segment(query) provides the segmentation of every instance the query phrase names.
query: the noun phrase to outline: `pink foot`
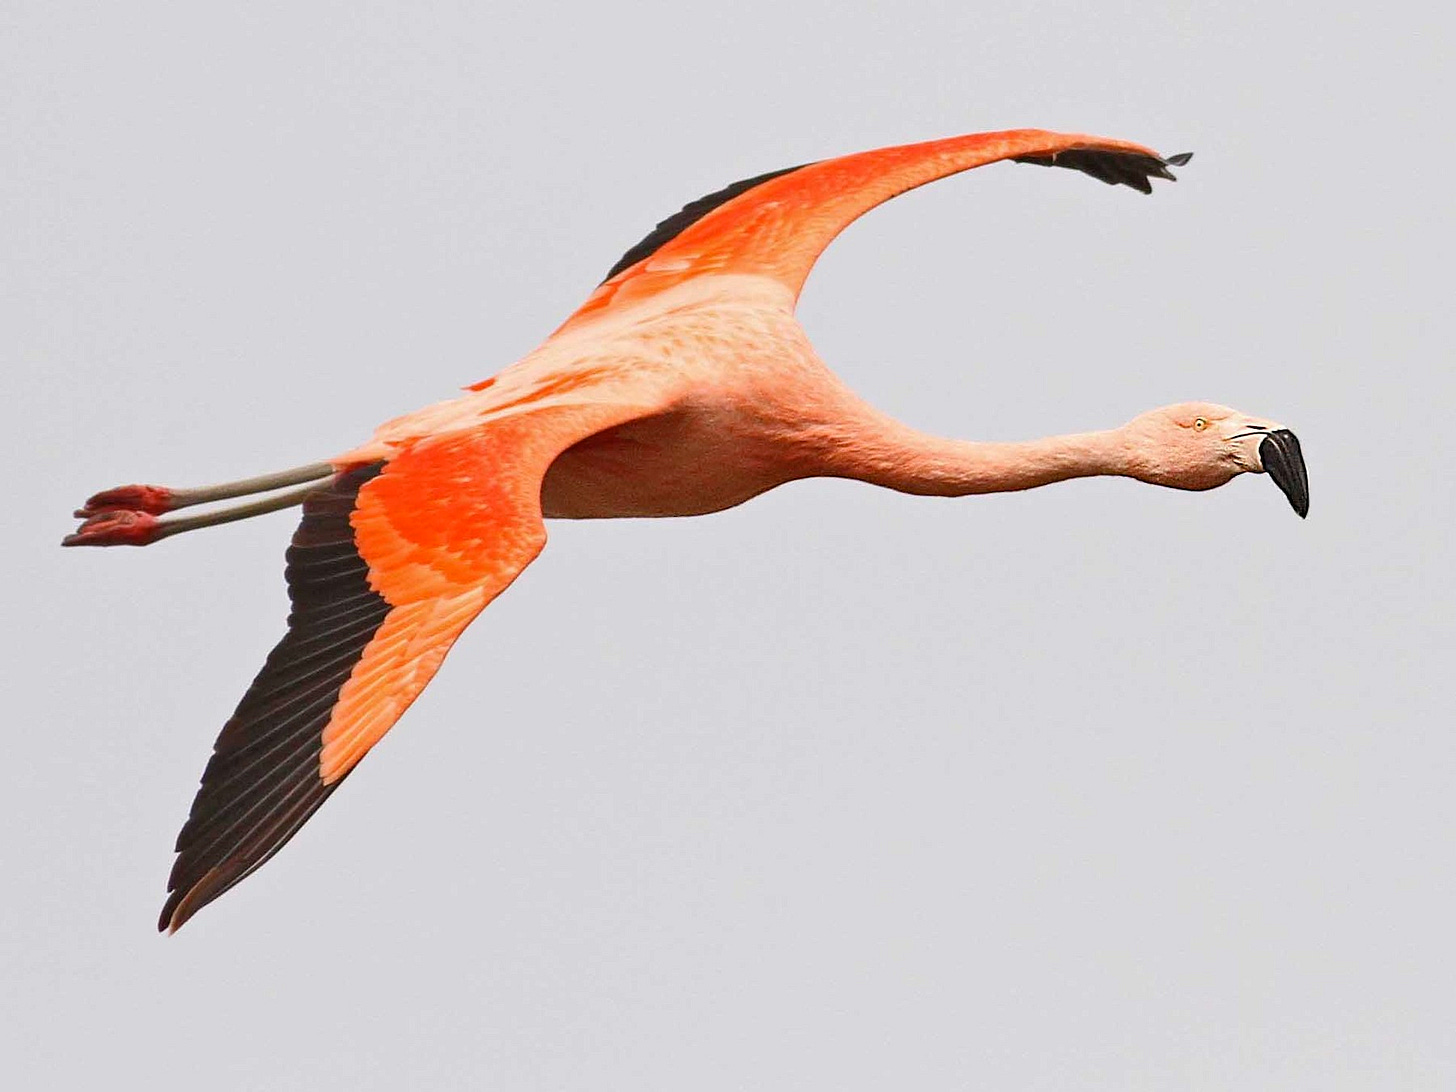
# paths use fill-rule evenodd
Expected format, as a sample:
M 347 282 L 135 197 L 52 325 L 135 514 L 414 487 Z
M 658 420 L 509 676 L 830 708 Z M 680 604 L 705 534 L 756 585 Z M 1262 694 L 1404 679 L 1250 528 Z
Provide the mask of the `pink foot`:
M 75 517 L 84 519 L 103 513 L 117 511 L 131 511 L 140 513 L 161 514 L 173 509 L 174 491 L 165 487 L 134 484 L 106 490 L 93 495 L 83 507 L 75 512 Z
M 101 512 L 88 518 L 77 531 L 63 539 L 62 546 L 76 546 L 147 545 L 160 537 L 161 525 L 154 515 L 144 512 L 125 510 L 113 510 Z

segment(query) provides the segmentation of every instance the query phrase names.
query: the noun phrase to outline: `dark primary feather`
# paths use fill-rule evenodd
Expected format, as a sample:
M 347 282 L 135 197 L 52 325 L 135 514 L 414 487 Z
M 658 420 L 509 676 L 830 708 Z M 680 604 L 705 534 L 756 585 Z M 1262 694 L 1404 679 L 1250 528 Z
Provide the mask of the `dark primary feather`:
M 1016 157 L 1015 162 L 1060 167 L 1078 170 L 1111 185 L 1123 184 L 1149 195 L 1152 191 L 1151 177 L 1175 181 L 1175 176 L 1168 170 L 1169 166 L 1183 166 L 1192 159 L 1192 153 L 1183 153 L 1163 159 L 1136 153 L 1091 149 L 1074 149 L 1043 156 Z
M 169 880 L 169 895 L 158 922 L 161 930 L 178 928 L 199 909 L 243 879 L 281 848 L 339 784 L 324 785 L 319 765 L 323 731 L 341 689 L 390 607 L 367 583 L 367 565 L 357 551 L 349 518 L 360 488 L 383 469 L 380 462 L 339 476 L 304 500 L 302 521 L 287 552 L 286 580 L 292 606 L 286 635 L 274 650 L 219 735 L 188 818 L 176 841 L 178 856 Z
M 626 252 L 609 271 L 603 283 L 619 273 L 646 258 L 671 241 L 693 224 L 723 204 L 765 182 L 800 169 L 804 164 L 772 171 L 736 182 L 687 204 L 682 209 L 660 222 L 655 229 Z

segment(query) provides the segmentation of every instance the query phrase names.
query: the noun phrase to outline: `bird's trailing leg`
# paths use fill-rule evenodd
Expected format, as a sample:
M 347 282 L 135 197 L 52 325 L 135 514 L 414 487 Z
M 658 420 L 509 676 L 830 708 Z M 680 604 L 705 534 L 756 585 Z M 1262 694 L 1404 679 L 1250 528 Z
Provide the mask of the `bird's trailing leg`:
M 194 505 L 275 490 L 332 476 L 334 469 L 330 463 L 317 463 L 271 474 L 198 488 L 180 489 L 149 485 L 128 485 L 106 490 L 92 496 L 83 507 L 74 513 L 76 517 L 84 519 L 109 511 L 132 511 L 157 515 Z
M 335 475 L 333 464 L 317 463 L 281 472 L 201 488 L 179 489 L 147 485 L 129 485 L 106 490 L 91 497 L 74 515 L 84 520 L 80 528 L 63 540 L 63 545 L 145 545 L 184 531 L 242 519 L 300 504 L 307 495 L 319 487 L 315 483 Z M 272 494 L 253 501 L 179 518 L 159 519 L 162 514 L 197 505 L 260 493 Z

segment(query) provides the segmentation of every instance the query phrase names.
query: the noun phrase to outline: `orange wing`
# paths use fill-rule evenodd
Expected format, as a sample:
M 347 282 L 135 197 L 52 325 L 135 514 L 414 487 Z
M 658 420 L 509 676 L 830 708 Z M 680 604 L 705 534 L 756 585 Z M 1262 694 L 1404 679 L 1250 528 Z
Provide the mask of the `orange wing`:
M 969 135 L 866 152 L 769 173 L 734 184 L 685 207 L 629 251 L 567 325 L 610 307 L 630 304 L 696 276 L 714 273 L 764 275 L 778 280 L 796 297 L 820 252 L 852 221 L 889 198 L 931 181 L 975 167 L 1005 159 L 1078 169 L 1110 184 L 1124 184 L 1151 193 L 1150 177 L 1173 179 L 1166 167 L 1187 162 L 1188 155 L 1163 158 L 1145 146 L 1099 137 L 1028 129 Z
M 289 628 L 218 737 L 190 813 L 177 841 L 177 857 L 158 927 L 175 931 L 197 911 L 261 866 L 289 840 L 427 685 L 463 628 L 537 556 L 546 540 L 538 493 L 550 461 L 577 440 L 650 411 L 650 407 L 599 404 L 551 406 L 519 412 L 472 429 L 423 440 L 391 459 L 342 474 L 305 501 L 303 519 L 288 552 Z

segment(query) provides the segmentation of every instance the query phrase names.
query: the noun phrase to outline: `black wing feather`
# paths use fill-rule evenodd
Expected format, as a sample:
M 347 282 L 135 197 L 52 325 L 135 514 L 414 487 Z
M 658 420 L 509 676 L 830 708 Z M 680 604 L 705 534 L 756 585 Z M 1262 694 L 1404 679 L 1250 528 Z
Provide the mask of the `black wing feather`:
M 1168 166 L 1184 166 L 1192 157 L 1192 153 L 1183 153 L 1163 159 L 1138 153 L 1091 149 L 1074 149 L 1045 155 L 1015 157 L 1015 162 L 1060 167 L 1078 170 L 1110 185 L 1126 185 L 1145 194 L 1152 193 L 1151 177 L 1174 180 L 1174 175 L 1168 170 Z
M 258 868 L 284 845 L 339 784 L 324 784 L 318 773 L 323 731 L 343 686 L 390 609 L 389 604 L 368 585 L 367 565 L 357 551 L 350 519 L 359 490 L 383 468 L 380 462 L 341 475 L 303 501 L 303 518 L 287 553 L 286 578 L 292 607 L 286 635 L 273 651 L 218 737 L 189 816 L 178 837 L 177 854 L 158 928 L 175 930 L 201 908 Z
M 707 214 L 736 197 L 770 180 L 800 169 L 804 164 L 776 170 L 738 181 L 687 204 L 682 209 L 660 222 L 656 228 L 626 252 L 608 272 L 604 282 L 653 254 Z

